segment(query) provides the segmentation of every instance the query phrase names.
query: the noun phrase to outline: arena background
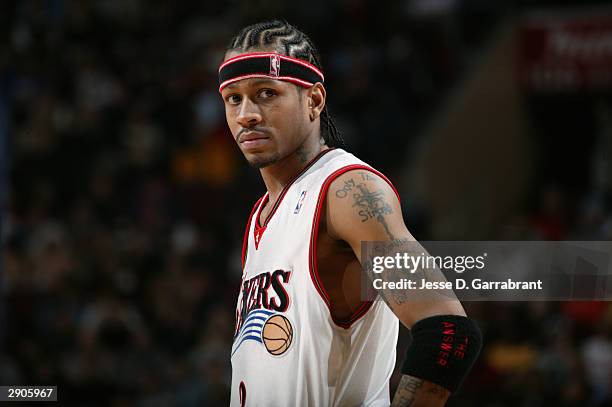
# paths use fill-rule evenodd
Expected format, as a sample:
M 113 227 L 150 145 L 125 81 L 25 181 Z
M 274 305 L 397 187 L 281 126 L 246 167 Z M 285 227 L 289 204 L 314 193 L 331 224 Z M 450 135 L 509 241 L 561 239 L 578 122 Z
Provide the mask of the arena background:
M 230 376 L 229 358 L 240 269 L 240 248 L 244 225 L 253 202 L 265 191 L 258 172 L 248 168 L 228 132 L 216 82 L 216 70 L 230 37 L 244 24 L 282 16 L 309 34 L 322 52 L 329 106 L 352 152 L 387 174 L 400 190 L 407 226 L 419 240 L 612 240 L 612 7 L 602 2 L 566 1 L 409 0 L 384 2 L 363 0 L 284 2 L 271 0 L 222 2 L 119 0 L 25 0 L 0 2 L 0 196 L 2 204 L 2 260 L 0 316 L 0 384 L 57 384 L 62 405 L 227 406 Z M 468 380 L 448 406 L 612 406 L 612 307 L 606 302 L 471 303 L 464 305 L 482 327 L 486 345 Z M 403 329 L 398 346 L 400 361 L 410 337 Z M 400 378 L 396 368 L 392 391 Z

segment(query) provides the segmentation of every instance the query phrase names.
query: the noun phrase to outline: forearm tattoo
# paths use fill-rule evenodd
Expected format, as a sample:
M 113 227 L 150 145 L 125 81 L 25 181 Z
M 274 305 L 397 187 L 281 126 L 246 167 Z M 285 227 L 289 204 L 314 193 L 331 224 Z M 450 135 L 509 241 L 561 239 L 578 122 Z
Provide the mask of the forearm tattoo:
M 415 397 L 418 389 L 422 387 L 423 383 L 423 380 L 412 376 L 404 375 L 401 379 L 392 402 L 392 407 L 405 407 L 412 406 L 415 400 Z
M 391 407 L 405 407 L 412 406 L 417 407 L 417 403 L 421 406 L 443 406 L 451 392 L 434 383 L 430 382 L 408 375 L 403 375 L 397 388 Z

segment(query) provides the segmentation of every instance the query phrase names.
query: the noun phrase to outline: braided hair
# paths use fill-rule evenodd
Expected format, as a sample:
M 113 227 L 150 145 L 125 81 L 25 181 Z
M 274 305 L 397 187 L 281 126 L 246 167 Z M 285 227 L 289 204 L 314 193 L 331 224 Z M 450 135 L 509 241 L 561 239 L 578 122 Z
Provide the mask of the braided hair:
M 309 37 L 301 31 L 284 20 L 276 19 L 262 22 L 245 27 L 232 39 L 226 51 L 247 51 L 254 48 L 270 46 L 275 47 L 277 52 L 296 58 L 304 60 L 322 70 L 319 54 Z M 345 142 L 330 114 L 327 103 L 321 113 L 321 135 L 328 146 L 333 147 L 345 147 Z

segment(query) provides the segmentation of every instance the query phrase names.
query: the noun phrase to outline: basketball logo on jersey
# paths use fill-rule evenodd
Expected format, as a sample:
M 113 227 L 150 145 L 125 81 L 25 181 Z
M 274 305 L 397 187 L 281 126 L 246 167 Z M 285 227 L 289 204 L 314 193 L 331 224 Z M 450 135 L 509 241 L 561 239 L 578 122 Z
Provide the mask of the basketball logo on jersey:
M 250 340 L 263 344 L 269 353 L 276 356 L 284 354 L 292 343 L 293 337 L 293 327 L 288 318 L 281 314 L 287 311 L 290 303 L 290 299 L 286 287 L 290 283 L 291 271 L 275 270 L 276 271 L 262 273 L 244 282 L 242 288 L 242 297 L 236 313 L 236 324 L 232 356 L 244 342 Z
M 255 310 L 250 313 L 245 320 L 243 327 L 239 332 L 233 344 L 232 355 L 237 351 L 244 342 L 249 340 L 262 343 L 270 355 L 279 356 L 286 353 L 293 341 L 293 328 L 289 319 L 284 315 L 264 310 Z
M 306 190 L 303 190 L 301 193 L 296 206 L 294 210 L 294 214 L 298 214 L 301 208 L 306 195 Z
M 269 75 L 274 77 L 278 77 L 280 74 L 280 58 L 276 55 L 271 55 L 270 58 L 270 66 Z
M 263 326 L 262 335 L 263 342 L 268 352 L 273 355 L 278 356 L 286 352 L 292 342 L 293 336 L 293 328 L 288 318 L 280 314 L 276 314 L 268 318 L 268 319 Z

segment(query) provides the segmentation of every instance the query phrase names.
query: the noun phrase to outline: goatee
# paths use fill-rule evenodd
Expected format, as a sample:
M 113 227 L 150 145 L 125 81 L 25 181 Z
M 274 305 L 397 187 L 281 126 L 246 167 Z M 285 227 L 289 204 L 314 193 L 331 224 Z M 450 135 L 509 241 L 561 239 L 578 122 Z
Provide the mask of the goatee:
M 274 155 L 266 157 L 256 157 L 252 159 L 248 160 L 247 160 L 252 167 L 260 169 L 275 163 L 280 159 L 280 155 L 275 154 Z

